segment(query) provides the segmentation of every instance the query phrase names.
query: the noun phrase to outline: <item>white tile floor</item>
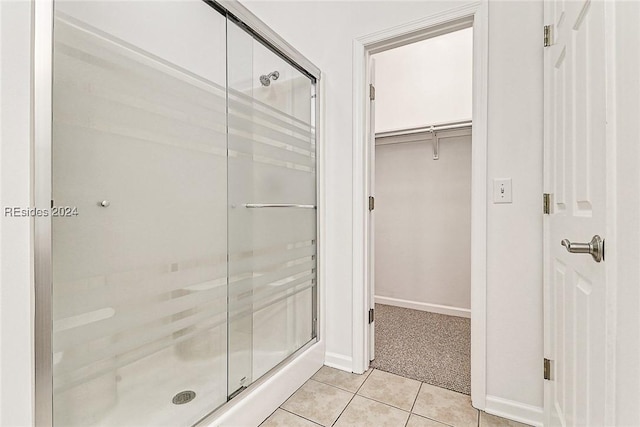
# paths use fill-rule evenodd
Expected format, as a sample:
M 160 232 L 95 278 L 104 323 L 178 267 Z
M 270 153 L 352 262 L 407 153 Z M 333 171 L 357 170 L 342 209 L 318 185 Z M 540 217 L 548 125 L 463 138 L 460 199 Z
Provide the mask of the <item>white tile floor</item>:
M 264 427 L 315 427 L 319 426 L 354 427 L 447 427 L 521 427 L 525 425 L 479 411 L 472 407 L 469 396 L 378 370 L 370 370 L 360 376 L 324 366 L 267 419 L 260 425 Z

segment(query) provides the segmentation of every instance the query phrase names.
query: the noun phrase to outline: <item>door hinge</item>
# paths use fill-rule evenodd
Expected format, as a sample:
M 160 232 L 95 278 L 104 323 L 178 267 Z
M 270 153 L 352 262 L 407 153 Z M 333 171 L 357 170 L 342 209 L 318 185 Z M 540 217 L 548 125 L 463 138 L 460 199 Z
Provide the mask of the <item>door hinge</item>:
M 551 380 L 551 360 L 546 358 L 544 358 L 544 379 L 547 380 Z
M 369 211 L 373 211 L 375 206 L 375 200 L 374 196 L 369 196 L 368 203 L 368 205 Z
M 548 47 L 552 45 L 553 42 L 552 37 L 552 25 L 545 25 L 544 28 L 544 47 Z
M 372 307 L 369 311 L 369 324 L 373 323 L 375 319 L 375 313 L 373 308 Z
M 370 100 L 375 100 L 375 86 L 373 84 L 369 84 L 369 96 Z
M 543 196 L 543 214 L 550 214 L 550 208 L 551 204 L 550 199 L 550 194 L 548 193 L 544 193 Z

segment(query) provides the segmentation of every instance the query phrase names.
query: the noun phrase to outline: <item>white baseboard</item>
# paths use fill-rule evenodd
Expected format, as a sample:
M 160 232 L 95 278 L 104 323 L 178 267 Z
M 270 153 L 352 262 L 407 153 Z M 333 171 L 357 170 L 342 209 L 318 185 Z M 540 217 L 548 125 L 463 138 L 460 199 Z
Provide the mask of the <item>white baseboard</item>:
M 539 427 L 543 426 L 544 415 L 543 408 L 493 396 L 488 395 L 486 398 L 485 412 L 498 416 L 533 426 Z
M 271 374 L 267 374 L 265 378 L 258 380 L 257 387 L 247 393 L 241 394 L 199 423 L 198 427 L 256 426 L 260 424 L 313 375 L 323 366 L 325 351 L 324 342 L 320 341 L 310 347 L 289 363 Z
M 469 309 L 461 308 L 450 306 L 427 303 L 380 296 L 375 296 L 375 303 L 395 306 L 430 312 L 435 313 L 448 315 L 469 318 L 471 317 L 471 310 Z
M 327 352 L 325 355 L 325 360 L 324 364 L 331 367 L 345 371 L 349 372 L 353 372 L 353 360 L 351 357 L 335 353 Z

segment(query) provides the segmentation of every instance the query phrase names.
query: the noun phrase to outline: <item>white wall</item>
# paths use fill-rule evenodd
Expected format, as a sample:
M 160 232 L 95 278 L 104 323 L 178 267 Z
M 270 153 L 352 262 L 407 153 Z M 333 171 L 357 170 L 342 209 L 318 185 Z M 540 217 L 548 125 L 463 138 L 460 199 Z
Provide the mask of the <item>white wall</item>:
M 507 407 L 535 413 L 543 404 L 542 363 L 542 223 L 540 211 L 542 184 L 542 51 L 540 33 L 543 22 L 541 1 L 489 3 L 489 179 L 507 177 L 513 178 L 513 204 L 495 205 L 488 203 L 488 225 L 487 341 L 488 349 L 487 374 L 487 394 L 495 398 L 507 399 Z M 325 292 L 328 316 L 326 320 L 327 360 L 346 369 L 350 369 L 352 353 L 352 243 L 352 122 L 352 39 L 414 20 L 457 6 L 460 2 L 373 2 L 249 1 L 244 4 L 318 66 L 323 71 L 324 97 L 324 138 L 327 162 L 325 166 L 327 219 Z M 494 406 L 498 400 L 487 400 Z
M 470 317 L 471 242 L 471 137 L 469 129 L 466 135 L 453 136 L 452 132 L 442 132 L 439 136 L 439 160 L 433 160 L 432 139 L 425 134 L 415 142 L 379 144 L 392 138 L 379 138 L 376 145 L 375 186 L 375 290 L 376 302 L 466 317 Z
M 375 126 L 377 132 L 417 127 L 446 122 L 468 120 L 472 117 L 472 87 L 473 29 L 469 28 L 379 53 L 374 55 L 376 72 L 376 108 Z
M 495 2 L 489 6 L 489 74 L 489 177 L 513 177 L 514 204 L 489 206 L 487 342 L 488 346 L 487 391 L 489 395 L 536 407 L 542 406 L 542 349 L 541 238 L 540 195 L 542 190 L 542 50 L 540 33 L 543 23 L 541 2 Z M 352 337 L 351 205 L 352 193 L 352 73 L 351 42 L 354 38 L 426 16 L 456 6 L 460 2 L 322 2 L 300 1 L 296 2 L 247 2 L 250 9 L 322 69 L 324 89 L 324 137 L 327 163 L 325 167 L 326 185 L 325 295 L 329 309 L 326 323 L 327 357 L 351 367 Z M 30 425 L 32 418 L 31 331 L 33 327 L 31 305 L 30 233 L 26 222 L 14 222 L 3 219 L 1 255 L 2 279 L 1 309 L 2 389 L 0 408 L 2 425 Z M 0 160 L 2 203 L 27 204 L 30 198 L 29 135 L 29 75 L 31 63 L 28 58 L 31 26 L 28 2 L 19 2 L 20 7 L 0 1 L 2 41 L 1 84 L 2 96 L 2 148 Z
M 543 49 L 540 38 L 543 16 L 543 4 L 530 2 L 498 2 L 489 4 L 489 82 L 488 163 L 489 179 L 512 177 L 513 204 L 492 204 L 490 191 L 488 213 L 487 334 L 487 405 L 493 404 L 495 397 L 542 407 L 543 314 L 542 309 L 542 220 L 541 207 L 543 155 L 543 75 L 542 60 Z
M 33 322 L 32 299 L 33 295 L 31 221 L 25 218 L 5 218 L 3 209 L 0 221 L 0 426 L 27 426 L 33 424 Z M 30 115 L 31 88 L 30 84 L 31 10 L 30 1 L 1 1 L 0 7 L 0 126 L 0 205 L 5 206 L 29 206 L 31 198 L 30 185 L 31 140 Z

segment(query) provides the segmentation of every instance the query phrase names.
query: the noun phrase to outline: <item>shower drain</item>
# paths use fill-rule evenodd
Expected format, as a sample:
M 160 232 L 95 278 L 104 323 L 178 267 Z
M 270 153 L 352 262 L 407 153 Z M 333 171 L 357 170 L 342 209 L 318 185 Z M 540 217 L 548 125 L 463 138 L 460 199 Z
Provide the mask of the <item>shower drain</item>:
M 195 392 L 190 390 L 185 390 L 187 391 L 182 391 L 178 393 L 173 397 L 172 402 L 177 405 L 185 404 L 189 402 L 195 398 L 196 397 L 196 393 Z

